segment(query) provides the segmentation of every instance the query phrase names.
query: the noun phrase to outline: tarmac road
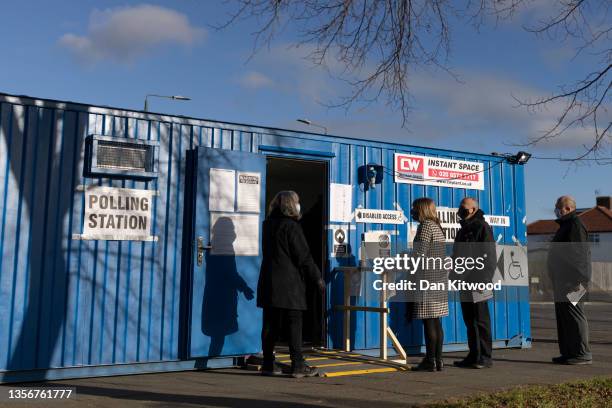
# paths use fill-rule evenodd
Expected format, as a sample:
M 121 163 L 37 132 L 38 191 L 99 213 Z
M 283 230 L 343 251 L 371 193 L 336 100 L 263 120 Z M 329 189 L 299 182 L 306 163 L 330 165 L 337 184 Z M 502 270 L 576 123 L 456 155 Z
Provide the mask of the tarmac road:
M 55 381 L 46 383 L 52 385 L 73 386 L 77 387 L 77 399 L 45 404 L 45 406 L 72 407 L 80 406 L 95 407 L 184 407 L 195 406 L 256 408 L 261 407 L 360 407 L 393 408 L 498 390 L 521 384 L 536 384 L 555 383 L 601 375 L 612 375 L 612 303 L 595 303 L 585 305 L 590 323 L 591 343 L 595 363 L 589 366 L 562 366 L 550 364 L 550 359 L 558 354 L 553 304 L 532 304 L 532 333 L 535 340 L 531 349 L 494 350 L 494 368 L 479 370 L 449 367 L 442 373 L 396 372 L 326 378 L 293 379 L 260 377 L 257 372 L 235 369 L 139 375 Z M 44 406 L 21 402 L 0 404 L 9 407 Z M 449 364 L 464 353 L 448 353 L 444 358 Z M 420 357 L 411 357 L 409 361 L 417 363 Z

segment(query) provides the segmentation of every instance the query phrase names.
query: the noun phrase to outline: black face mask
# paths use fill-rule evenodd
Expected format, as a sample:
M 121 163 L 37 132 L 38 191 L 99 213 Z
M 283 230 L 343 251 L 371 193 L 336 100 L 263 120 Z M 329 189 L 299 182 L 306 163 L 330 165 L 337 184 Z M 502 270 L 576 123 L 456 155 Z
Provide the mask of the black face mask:
M 418 213 L 419 212 L 413 209 L 410 212 L 411 217 L 414 221 L 419 222 Z
M 468 209 L 464 208 L 465 207 L 460 207 L 457 212 L 457 216 L 461 219 L 463 220 L 470 214 Z

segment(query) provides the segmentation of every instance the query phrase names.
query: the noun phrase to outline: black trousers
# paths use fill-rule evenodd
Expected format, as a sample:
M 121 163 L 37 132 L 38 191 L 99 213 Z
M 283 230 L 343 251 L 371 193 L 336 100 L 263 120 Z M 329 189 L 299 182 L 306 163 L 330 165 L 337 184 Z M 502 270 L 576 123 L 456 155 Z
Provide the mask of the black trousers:
M 491 359 L 492 351 L 492 342 L 490 316 L 488 306 L 488 300 L 476 303 L 472 302 L 461 302 L 461 308 L 464 322 L 467 329 L 469 352 L 467 359 L 474 362 Z
M 557 324 L 558 342 L 560 353 L 563 357 L 570 358 L 576 358 L 588 360 L 592 358 L 589 342 L 589 334 L 588 323 L 584 311 L 582 301 L 575 306 L 568 302 L 555 302 L 555 308 L 556 320 Z
M 271 367 L 274 360 L 274 350 L 276 342 L 283 328 L 285 329 L 288 336 L 289 350 L 291 360 L 294 367 L 298 367 L 304 364 L 302 352 L 302 329 L 303 311 L 277 308 L 264 308 L 263 313 L 262 342 L 264 361 L 264 366 Z

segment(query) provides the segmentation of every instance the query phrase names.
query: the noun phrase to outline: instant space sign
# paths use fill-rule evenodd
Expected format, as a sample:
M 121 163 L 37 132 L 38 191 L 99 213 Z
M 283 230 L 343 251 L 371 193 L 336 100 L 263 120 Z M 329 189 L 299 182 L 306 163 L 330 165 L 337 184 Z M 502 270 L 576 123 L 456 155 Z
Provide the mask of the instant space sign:
M 480 162 L 476 162 L 457 160 L 437 157 L 403 153 L 395 153 L 394 158 L 395 182 L 438 186 L 445 187 L 475 189 L 484 190 L 484 164 Z
M 95 186 L 88 186 L 85 190 L 85 209 L 83 234 L 78 238 L 92 240 L 124 240 L 153 241 L 156 239 L 151 234 L 153 196 L 157 194 L 157 191 Z

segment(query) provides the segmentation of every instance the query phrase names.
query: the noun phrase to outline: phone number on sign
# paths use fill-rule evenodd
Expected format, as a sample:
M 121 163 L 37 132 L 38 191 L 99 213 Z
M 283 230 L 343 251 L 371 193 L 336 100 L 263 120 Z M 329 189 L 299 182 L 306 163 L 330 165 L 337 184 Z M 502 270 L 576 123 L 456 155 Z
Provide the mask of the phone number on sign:
M 445 170 L 431 169 L 427 169 L 429 170 L 428 174 L 430 177 L 434 177 L 446 179 L 459 179 L 473 181 L 478 181 L 478 174 L 472 173 L 458 172 Z

